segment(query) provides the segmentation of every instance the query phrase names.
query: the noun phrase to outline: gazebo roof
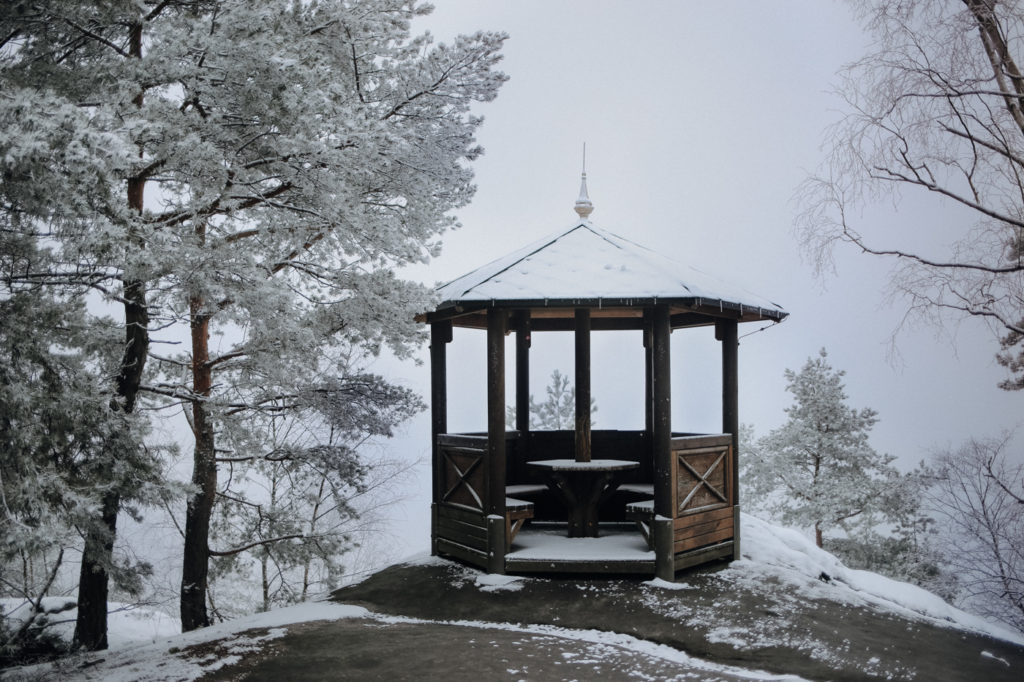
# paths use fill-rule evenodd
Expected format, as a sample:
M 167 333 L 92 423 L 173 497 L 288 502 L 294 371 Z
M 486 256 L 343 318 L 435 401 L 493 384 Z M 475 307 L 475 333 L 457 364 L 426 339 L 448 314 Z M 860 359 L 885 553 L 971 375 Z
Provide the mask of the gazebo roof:
M 569 227 L 481 267 L 440 287 L 437 291 L 442 300 L 431 320 L 451 318 L 459 326 L 483 326 L 482 311 L 491 307 L 530 309 L 539 317 L 571 317 L 571 308 L 586 307 L 593 308 L 595 317 L 618 318 L 636 318 L 644 306 L 667 304 L 671 307 L 674 327 L 708 324 L 722 317 L 744 321 L 765 320 L 780 321 L 789 314 L 776 303 L 726 283 L 696 268 L 681 263 L 617 235 L 599 228 L 584 218 Z

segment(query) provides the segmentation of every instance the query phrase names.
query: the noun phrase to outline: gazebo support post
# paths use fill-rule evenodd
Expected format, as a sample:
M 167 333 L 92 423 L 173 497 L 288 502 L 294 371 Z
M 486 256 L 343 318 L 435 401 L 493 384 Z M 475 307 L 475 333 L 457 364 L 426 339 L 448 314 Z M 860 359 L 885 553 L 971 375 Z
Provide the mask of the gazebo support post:
M 653 434 L 654 430 L 653 401 L 653 314 L 648 307 L 643 314 L 643 344 L 645 351 L 645 392 L 644 396 L 645 414 L 645 428 L 649 458 L 653 461 Z
M 590 342 L 591 320 L 590 310 L 585 308 L 577 308 L 574 315 L 575 323 L 575 461 L 580 462 L 590 462 L 592 453 L 591 430 L 591 381 Z
M 736 320 L 722 320 L 716 324 L 716 335 L 722 343 L 722 383 L 723 401 L 722 405 L 723 433 L 732 434 L 732 455 L 729 468 L 731 477 L 730 486 L 734 517 L 733 559 L 740 559 L 740 523 L 738 459 L 739 453 L 738 373 L 738 325 Z
M 506 461 L 505 406 L 505 367 L 504 348 L 507 325 L 507 313 L 502 309 L 490 308 L 487 314 L 487 372 L 488 432 L 486 474 L 488 483 L 484 511 L 488 517 L 488 551 L 487 568 L 489 573 L 505 574 L 505 483 Z
M 438 444 L 439 435 L 447 432 L 446 347 L 452 340 L 452 324 L 450 320 L 431 323 L 430 338 L 431 386 L 431 411 L 432 477 L 432 532 L 431 553 L 436 554 L 435 540 L 437 536 L 437 506 L 443 495 L 442 487 L 444 478 L 443 462 L 441 460 Z
M 531 339 L 530 310 L 516 312 L 515 318 L 516 340 L 516 422 L 515 427 L 523 439 L 530 430 L 530 395 L 529 366 Z
M 668 306 L 658 304 L 652 311 L 651 365 L 652 385 L 652 449 L 654 456 L 654 477 L 655 517 L 653 530 L 655 541 L 655 571 L 658 578 L 669 581 L 674 580 L 674 516 L 671 437 L 670 331 L 670 316 Z

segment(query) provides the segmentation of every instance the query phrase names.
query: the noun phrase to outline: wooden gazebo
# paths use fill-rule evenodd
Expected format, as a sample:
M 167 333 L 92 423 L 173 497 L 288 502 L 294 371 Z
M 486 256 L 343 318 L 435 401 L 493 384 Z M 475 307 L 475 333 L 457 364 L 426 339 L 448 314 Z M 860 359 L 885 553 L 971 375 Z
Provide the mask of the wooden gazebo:
M 592 225 L 584 175 L 576 210 L 580 218 L 572 226 L 454 280 L 438 289 L 443 303 L 421 318 L 431 325 L 431 390 L 433 470 L 432 551 L 473 564 L 492 572 L 606 572 L 652 574 L 671 581 L 677 570 L 713 560 L 739 557 L 737 323 L 782 320 L 788 314 L 777 304 L 725 285 L 703 273 Z M 592 430 L 590 422 L 591 331 L 642 330 L 646 354 L 644 431 Z M 675 328 L 711 327 L 722 348 L 722 434 L 675 434 L 671 427 L 670 334 Z M 533 332 L 573 332 L 575 339 L 576 424 L 573 431 L 531 431 L 529 421 L 529 354 Z M 446 348 L 455 327 L 487 330 L 487 433 L 448 434 Z M 516 534 L 529 519 L 529 526 L 561 529 L 565 551 L 531 552 L 520 549 L 532 530 Z M 515 333 L 516 425 L 505 424 L 505 335 Z M 632 551 L 576 552 L 572 550 L 607 532 L 628 530 Z

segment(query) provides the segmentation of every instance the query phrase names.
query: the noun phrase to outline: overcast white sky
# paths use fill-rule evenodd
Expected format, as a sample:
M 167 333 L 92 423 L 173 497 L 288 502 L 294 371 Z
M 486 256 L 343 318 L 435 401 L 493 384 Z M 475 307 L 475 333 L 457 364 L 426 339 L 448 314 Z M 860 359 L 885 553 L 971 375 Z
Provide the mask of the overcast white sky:
M 782 370 L 799 367 L 824 346 L 834 366 L 846 370 L 850 405 L 880 412 L 872 444 L 909 465 L 926 456 L 928 449 L 1021 426 L 1024 394 L 1003 392 L 995 386 L 1005 373 L 992 359 L 997 346 L 991 333 L 974 321 L 950 326 L 943 335 L 930 328 L 910 329 L 896 337 L 901 360 L 894 365 L 888 344 L 904 309 L 884 304 L 889 264 L 847 249 L 837 253 L 837 274 L 821 285 L 801 258 L 792 230 L 798 208 L 792 197 L 800 181 L 822 161 L 825 129 L 842 115 L 842 101 L 831 92 L 841 66 L 864 53 L 867 40 L 846 4 L 807 0 L 780 2 L 611 2 L 437 0 L 434 15 L 417 23 L 443 40 L 480 29 L 509 32 L 502 69 L 511 77 L 495 102 L 478 107 L 486 119 L 478 138 L 487 153 L 475 164 L 478 192 L 472 205 L 458 212 L 464 228 L 447 235 L 443 256 L 412 274 L 430 283 L 446 281 L 573 222 L 583 142 L 587 142 L 587 172 L 595 224 L 738 284 L 784 306 L 792 315 L 784 324 L 741 340 L 740 417 L 762 434 L 782 423 L 789 402 Z M 710 330 L 673 334 L 673 427 L 678 430 L 719 430 L 719 350 Z M 642 348 L 637 334 L 596 335 L 593 365 L 598 428 L 642 428 Z M 451 429 L 484 430 L 483 333 L 458 329 L 450 353 Z M 865 212 L 864 220 L 880 234 L 910 225 L 938 246 L 959 228 L 948 207 L 910 196 L 897 208 L 887 206 Z M 536 334 L 532 353 L 534 393 L 540 395 L 552 368 L 572 372 L 571 340 Z M 412 549 L 427 547 L 428 470 L 426 466 L 403 514 L 416 526 Z M 411 423 L 388 448 L 406 458 L 429 454 L 429 420 L 426 414 Z M 377 368 L 429 395 L 429 366 L 382 364 Z M 741 334 L 758 329 L 754 324 L 741 326 Z

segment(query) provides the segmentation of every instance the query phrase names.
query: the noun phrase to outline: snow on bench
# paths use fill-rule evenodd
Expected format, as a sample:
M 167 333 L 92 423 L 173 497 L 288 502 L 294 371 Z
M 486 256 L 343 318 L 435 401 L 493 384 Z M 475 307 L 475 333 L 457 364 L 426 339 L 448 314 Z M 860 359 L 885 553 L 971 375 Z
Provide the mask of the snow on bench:
M 654 500 L 652 499 L 627 504 L 625 508 L 625 517 L 629 520 L 635 521 L 640 531 L 647 542 L 648 546 L 653 549 L 653 542 L 651 534 L 651 528 L 654 517 Z
M 506 486 L 506 495 L 512 497 L 532 495 L 542 494 L 548 490 L 547 486 L 543 484 L 515 484 Z
M 506 537 L 506 548 L 511 546 L 512 541 L 522 527 L 526 520 L 534 517 L 534 506 L 532 502 L 522 500 L 506 496 L 505 503 Z
M 618 489 L 624 491 L 653 497 L 653 483 L 624 483 L 618 486 Z

